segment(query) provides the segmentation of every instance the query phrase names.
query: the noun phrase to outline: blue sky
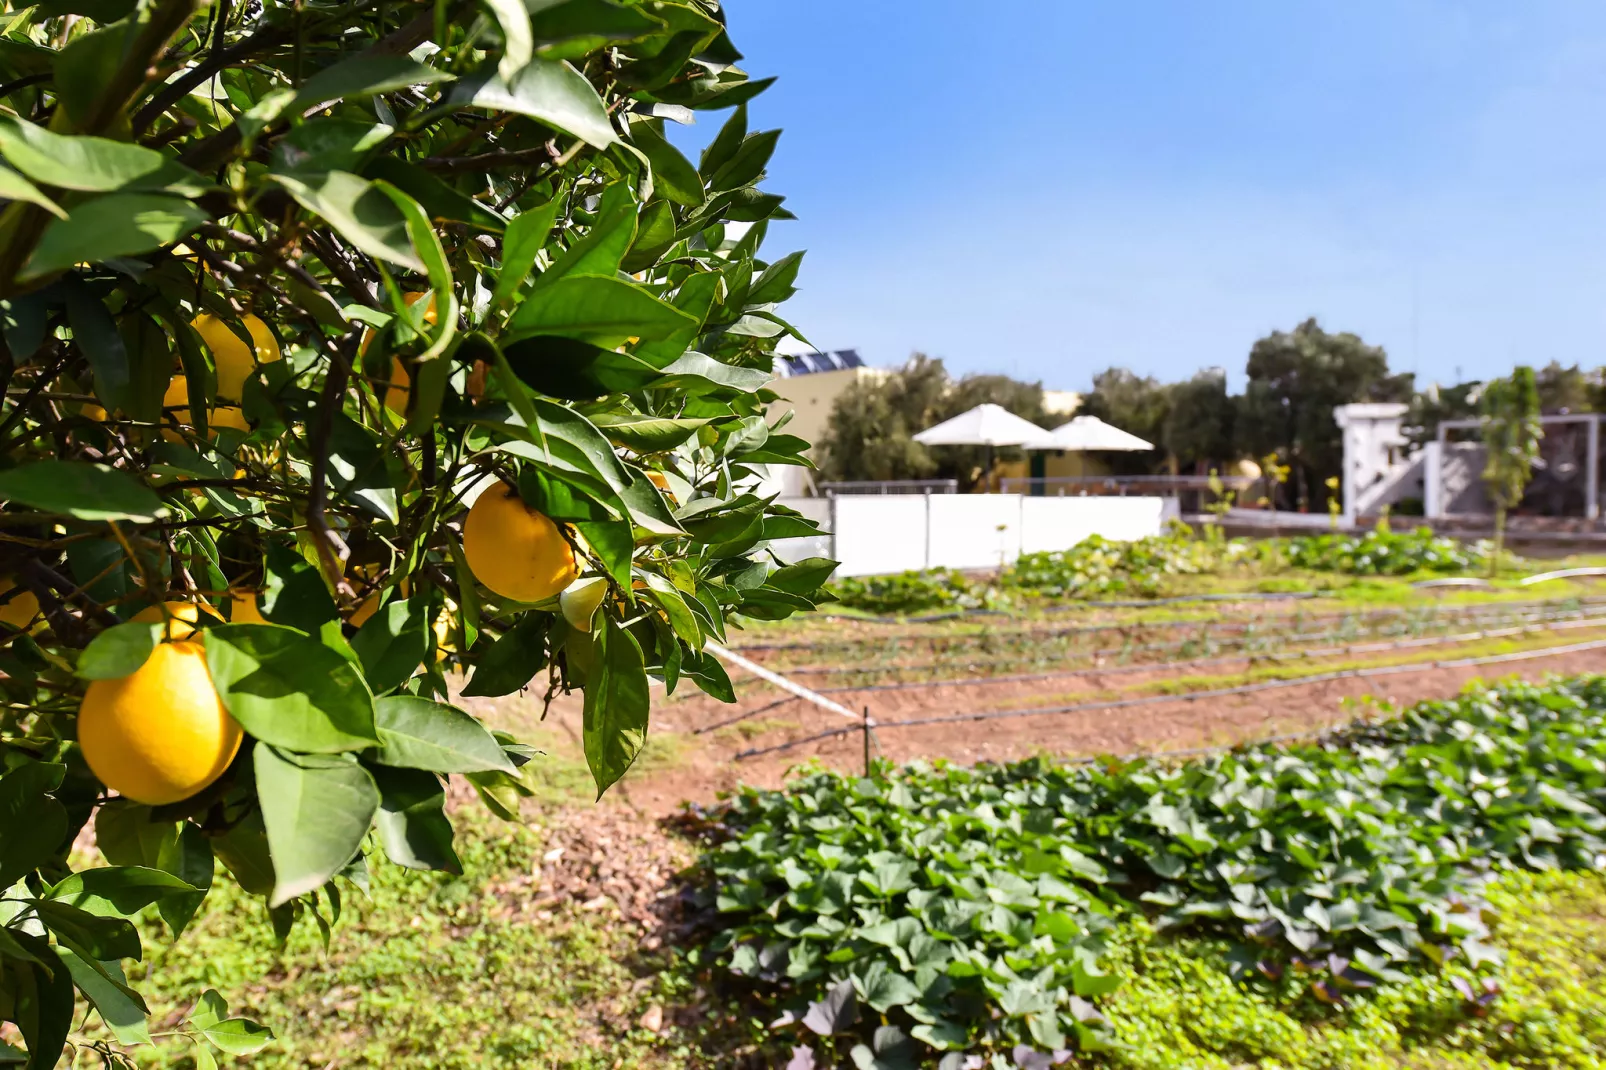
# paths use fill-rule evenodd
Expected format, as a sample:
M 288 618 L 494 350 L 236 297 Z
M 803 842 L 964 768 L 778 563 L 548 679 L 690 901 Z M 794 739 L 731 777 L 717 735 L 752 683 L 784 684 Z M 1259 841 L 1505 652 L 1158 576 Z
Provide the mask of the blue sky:
M 1500 373 L 1518 361 L 1606 363 L 1606 4 L 1557 0 L 1429 2 L 1425 0 L 1089 0 L 891 3 L 880 0 L 726 0 L 733 36 L 753 76 L 779 75 L 779 83 L 751 105 L 753 129 L 785 127 L 767 184 L 801 218 L 772 230 L 768 252 L 809 251 L 789 316 L 822 348 L 857 347 L 871 364 L 895 365 L 916 349 L 944 358 L 954 371 L 1002 371 L 1056 388 L 1085 389 L 1093 373 L 1112 364 L 1171 379 L 1221 365 L 1238 381 L 1254 338 L 1312 316 L 1388 348 L 1393 366 L 1443 381 Z M 682 140 L 694 145 L 712 135 L 725 113 L 704 113 Z

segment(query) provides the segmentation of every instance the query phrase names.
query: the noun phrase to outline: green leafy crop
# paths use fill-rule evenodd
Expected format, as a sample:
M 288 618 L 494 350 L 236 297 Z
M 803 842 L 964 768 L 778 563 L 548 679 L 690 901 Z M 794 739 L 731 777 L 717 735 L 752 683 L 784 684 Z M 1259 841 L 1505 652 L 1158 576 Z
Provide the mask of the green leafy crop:
M 717 815 L 715 830 L 730 836 L 702 864 L 719 931 L 708 944 L 709 963 L 789 1006 L 804 1031 L 858 1041 L 865 1060 L 905 1042 L 950 1053 L 945 1065 L 962 1066 L 961 1052 L 1097 1050 L 1110 1041 L 1097 1001 L 1123 983 L 1104 962 L 1113 923 L 1140 911 L 1164 927 L 1231 937 L 1235 974 L 1242 980 L 1300 978 L 1314 1000 L 1334 1004 L 1416 969 L 1453 960 L 1477 970 L 1499 958 L 1488 941 L 1486 881 L 1504 868 L 1597 869 L 1606 850 L 1606 676 L 1540 686 L 1520 684 L 1413 707 L 1393 719 L 1357 725 L 1308 746 L 1251 746 L 1200 761 L 1061 764 L 1039 759 L 1008 766 L 880 768 L 871 778 L 816 772 L 783 791 L 744 791 Z

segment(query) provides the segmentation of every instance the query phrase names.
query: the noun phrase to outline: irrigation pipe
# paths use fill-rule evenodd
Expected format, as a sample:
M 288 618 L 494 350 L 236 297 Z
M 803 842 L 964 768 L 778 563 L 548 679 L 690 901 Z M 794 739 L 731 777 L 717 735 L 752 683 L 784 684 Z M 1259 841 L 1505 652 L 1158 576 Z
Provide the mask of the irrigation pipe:
M 711 642 L 705 644 L 704 649 L 715 656 L 739 667 L 795 696 L 836 714 L 853 720 L 859 728 L 875 724 L 866 715 L 858 713 L 728 649 Z
M 1303 686 L 1345 679 L 1364 679 L 1449 668 L 1471 667 L 1528 660 L 1596 650 L 1606 649 L 1606 639 L 1508 654 L 1447 660 L 1443 659 L 1404 665 L 1335 671 L 1288 680 L 1278 680 L 1172 695 L 1147 696 L 1122 700 L 1082 703 L 1059 707 L 990 711 L 967 714 L 881 721 L 875 726 L 882 728 L 912 727 L 943 723 L 992 721 L 1102 710 L 1112 710 L 1178 703 Z M 856 729 L 842 728 L 763 748 L 754 748 L 736 753 L 735 760 L 744 760 L 846 735 Z

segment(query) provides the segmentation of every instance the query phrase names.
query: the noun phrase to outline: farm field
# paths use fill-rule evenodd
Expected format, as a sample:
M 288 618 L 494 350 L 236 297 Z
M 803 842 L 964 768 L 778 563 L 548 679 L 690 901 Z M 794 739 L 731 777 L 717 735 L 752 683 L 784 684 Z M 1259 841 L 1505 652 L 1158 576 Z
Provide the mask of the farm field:
M 239 923 L 234 889 L 214 897 L 196 932 L 151 957 L 164 991 L 145 991 L 158 1015 L 183 1011 L 166 996 L 214 986 L 280 1031 L 282 1042 L 252 1060 L 262 1066 L 868 1067 L 969 1066 L 1233 1067 L 1598 1066 L 1606 1056 L 1606 1034 L 1594 1009 L 1606 1003 L 1606 879 L 1591 871 L 1606 828 L 1605 688 L 1595 683 L 1431 706 L 1478 681 L 1579 676 L 1606 666 L 1606 589 L 1587 576 L 1532 585 L 1414 588 L 1424 577 L 1317 575 L 1310 592 L 1196 590 L 1210 577 L 1188 576 L 1139 606 L 1032 600 L 1000 613 L 870 620 L 827 605 L 819 616 L 731 633 L 730 650 L 876 720 L 866 781 L 864 726 L 731 667 L 735 704 L 657 691 L 648 749 L 602 804 L 590 805 L 578 699 L 559 695 L 544 714 L 536 694 L 460 701 L 476 715 L 540 747 L 519 822 L 495 821 L 465 791 L 453 795 L 465 875 L 404 882 L 376 869 L 371 898 L 351 895 L 326 947 L 307 923 L 278 951 L 265 920 Z M 1400 866 L 1391 891 L 1423 936 L 1392 951 L 1319 933 L 1309 950 L 1269 942 L 1245 975 L 1241 920 L 1206 894 L 1235 867 L 1286 863 L 1224 859 L 1220 829 L 1156 824 L 1147 797 L 1177 768 L 1216 778 L 1172 797 L 1168 806 L 1297 759 L 1316 796 L 1376 784 L 1395 759 L 1347 765 L 1357 746 L 1440 754 L 1446 726 L 1471 722 L 1488 735 L 1487 754 L 1524 755 L 1501 774 L 1556 803 L 1539 831 L 1475 819 L 1419 873 L 1374 834 L 1369 865 Z M 895 946 L 914 917 L 922 931 L 939 930 L 929 914 L 898 914 L 892 885 L 858 904 L 859 934 L 825 941 L 885 964 L 835 1037 L 795 1024 L 830 991 L 828 967 L 763 967 L 796 941 L 802 922 L 759 908 L 820 865 L 819 845 L 771 848 L 801 834 L 794 813 L 835 821 L 839 804 L 855 830 L 839 847 L 920 886 L 937 858 L 998 857 L 978 878 L 996 908 L 1031 921 L 1017 936 L 976 921 L 970 948 L 993 995 L 1016 1009 L 983 1028 L 917 1009 L 921 944 Z M 1077 801 L 1110 792 L 1105 826 L 1125 849 L 1068 829 L 1020 839 L 1044 804 L 1015 801 L 1043 790 Z M 1144 869 L 1143 852 L 1186 829 L 1198 843 L 1169 883 L 1106 884 L 1089 875 Z M 1380 796 L 1317 823 L 1420 823 L 1422 800 Z M 1505 719 L 1505 708 L 1576 710 L 1534 738 Z M 784 794 L 748 794 L 732 816 L 713 807 L 743 784 Z M 189 1050 L 171 1045 L 140 1065 L 191 1066 Z M 1003 824 L 979 829 L 932 815 L 986 813 Z M 907 854 L 945 826 L 948 853 Z M 1281 744 L 1224 760 L 1215 751 L 1271 739 Z M 1424 702 L 1405 729 L 1390 729 L 1396 710 Z M 1042 880 L 1057 873 L 1067 891 L 1042 900 Z M 1440 966 L 1423 957 L 1420 944 L 1451 951 Z M 1361 736 L 1320 734 L 1361 719 Z M 1278 774 L 1268 790 L 1300 792 Z M 1104 754 L 1136 761 L 1083 763 Z

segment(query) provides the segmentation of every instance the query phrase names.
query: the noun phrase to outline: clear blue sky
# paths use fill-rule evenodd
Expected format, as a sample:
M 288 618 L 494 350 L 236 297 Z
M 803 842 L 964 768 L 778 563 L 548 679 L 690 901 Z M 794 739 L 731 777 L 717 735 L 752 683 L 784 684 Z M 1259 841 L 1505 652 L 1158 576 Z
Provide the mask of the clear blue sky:
M 1223 365 L 1238 383 L 1253 339 L 1311 316 L 1388 348 L 1393 366 L 1443 381 L 1499 373 L 1520 361 L 1606 362 L 1606 2 L 1557 0 L 1066 0 L 894 3 L 871 0 L 726 0 L 733 36 L 752 75 L 781 79 L 751 106 L 753 129 L 786 128 L 767 183 L 801 218 L 773 229 L 767 251 L 809 250 L 790 316 L 822 348 L 857 347 L 871 364 L 895 365 L 916 349 L 941 357 L 956 371 L 1000 371 L 1075 390 L 1111 363 L 1171 379 Z M 694 145 L 712 135 L 725 113 L 704 113 L 683 139 Z

